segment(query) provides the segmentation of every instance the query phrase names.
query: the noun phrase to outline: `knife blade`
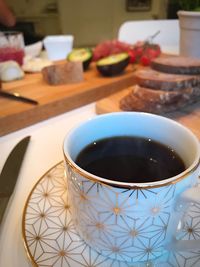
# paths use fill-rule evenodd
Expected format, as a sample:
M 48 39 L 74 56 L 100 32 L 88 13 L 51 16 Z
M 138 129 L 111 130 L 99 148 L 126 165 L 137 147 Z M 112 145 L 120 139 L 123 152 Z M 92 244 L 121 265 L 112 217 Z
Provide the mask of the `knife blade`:
M 1 222 L 9 200 L 14 190 L 15 186 L 18 176 L 24 157 L 28 145 L 30 140 L 30 136 L 26 136 L 28 137 L 23 138 L 12 150 L 7 158 L 0 175 L 0 224 Z
M 38 102 L 38 101 L 32 99 L 27 97 L 25 97 L 16 92 L 9 92 L 1 90 L 0 91 L 0 96 L 15 100 L 20 101 L 27 103 L 33 104 L 36 105 L 40 104 Z

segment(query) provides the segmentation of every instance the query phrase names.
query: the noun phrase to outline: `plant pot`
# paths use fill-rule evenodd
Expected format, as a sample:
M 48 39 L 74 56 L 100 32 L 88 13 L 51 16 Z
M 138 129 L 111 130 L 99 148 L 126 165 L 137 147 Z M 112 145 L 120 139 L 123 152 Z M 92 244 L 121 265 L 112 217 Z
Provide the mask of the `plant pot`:
M 179 20 L 180 34 L 180 40 L 179 44 L 180 48 L 180 55 L 194 57 L 200 58 L 200 12 L 190 11 L 183 11 L 181 10 L 177 12 Z

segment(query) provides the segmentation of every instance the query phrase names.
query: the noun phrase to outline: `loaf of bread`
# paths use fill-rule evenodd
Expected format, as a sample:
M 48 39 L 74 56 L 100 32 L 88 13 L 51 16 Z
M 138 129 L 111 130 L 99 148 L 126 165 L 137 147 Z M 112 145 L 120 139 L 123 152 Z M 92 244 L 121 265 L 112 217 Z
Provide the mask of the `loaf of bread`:
M 177 91 L 170 91 L 156 90 L 148 88 L 141 87 L 135 84 L 132 89 L 128 95 L 121 99 L 120 104 L 120 108 L 125 111 L 141 111 L 153 113 L 162 114 L 176 110 L 184 106 L 196 101 L 200 100 L 200 91 L 199 87 L 192 87 Z
M 145 68 L 137 71 L 134 74 L 136 82 L 136 83 L 142 87 L 144 87 L 161 90 L 168 91 L 183 90 L 181 89 L 191 87 L 198 86 L 200 83 L 200 76 L 196 75 L 188 75 L 172 74 L 160 72 L 149 68 Z
M 191 75 L 200 74 L 200 59 L 193 58 L 189 57 L 177 56 L 173 56 L 169 57 L 159 57 L 155 59 L 151 62 L 151 67 L 155 70 L 162 72 L 163 72 L 174 74 L 187 74 Z
M 152 62 L 150 68 L 141 69 L 135 72 L 135 78 L 136 84 L 125 97 L 122 98 L 119 104 L 122 110 L 131 111 L 141 111 L 153 113 L 162 114 L 180 109 L 187 105 L 200 100 L 200 59 L 178 56 L 165 56 L 156 58 Z
M 42 70 L 42 74 L 44 79 L 48 84 L 53 85 L 58 85 L 75 83 L 83 81 L 83 69 L 82 62 L 67 62 L 65 63 L 52 65 L 44 68 Z

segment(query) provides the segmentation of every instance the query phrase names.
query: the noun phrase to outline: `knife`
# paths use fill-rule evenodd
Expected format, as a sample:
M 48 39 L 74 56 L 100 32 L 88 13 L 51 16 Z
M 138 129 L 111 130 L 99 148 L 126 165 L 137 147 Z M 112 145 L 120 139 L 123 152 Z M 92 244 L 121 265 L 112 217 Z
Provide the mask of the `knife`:
M 2 171 L 0 175 L 0 225 L 2 220 L 2 219 L 11 195 L 13 193 L 17 179 L 23 160 L 28 144 L 30 140 L 30 136 L 26 136 L 28 137 L 23 138 L 12 150 L 7 159 L 3 167 Z
M 38 105 L 38 101 L 31 99 L 32 98 L 25 97 L 16 92 L 9 92 L 1 90 L 0 91 L 0 96 L 15 100 L 16 100 L 28 103 L 36 105 Z

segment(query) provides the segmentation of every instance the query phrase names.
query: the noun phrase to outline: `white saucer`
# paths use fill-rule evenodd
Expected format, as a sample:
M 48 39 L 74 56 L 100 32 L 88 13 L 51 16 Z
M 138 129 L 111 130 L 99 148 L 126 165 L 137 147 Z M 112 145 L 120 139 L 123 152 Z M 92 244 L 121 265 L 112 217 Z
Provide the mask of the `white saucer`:
M 104 257 L 89 247 L 79 236 L 71 219 L 70 208 L 68 201 L 66 179 L 64 172 L 64 162 L 58 164 L 45 173 L 43 176 L 33 188 L 27 200 L 24 210 L 22 226 L 24 242 L 27 253 L 33 265 L 37 266 L 76 267 L 137 267 L 146 266 L 150 267 L 154 266 L 171 267 L 200 267 L 200 248 L 195 251 L 185 253 L 181 252 L 177 253 L 172 252 L 152 262 L 140 263 L 131 263 L 121 262 Z M 184 219 L 185 225 L 184 231 L 181 233 L 182 239 L 200 239 L 200 205 L 196 204 L 191 207 Z

